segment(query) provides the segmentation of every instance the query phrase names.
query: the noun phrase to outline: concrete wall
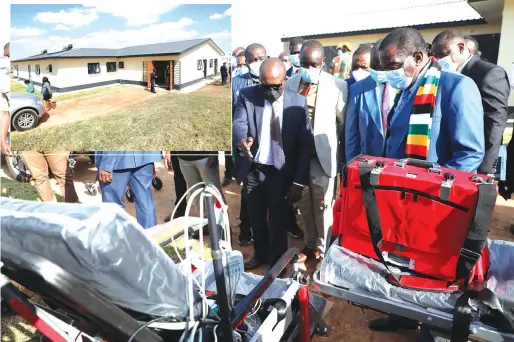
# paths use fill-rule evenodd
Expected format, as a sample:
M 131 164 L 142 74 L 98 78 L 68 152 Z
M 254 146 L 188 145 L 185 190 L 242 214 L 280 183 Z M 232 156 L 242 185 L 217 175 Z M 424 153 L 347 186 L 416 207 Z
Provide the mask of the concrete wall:
M 349 42 L 355 50 L 360 44 L 377 42 L 375 41 L 386 36 L 386 33 L 379 33 L 377 34 L 368 34 L 353 36 L 349 36 L 345 37 L 344 35 L 332 38 L 323 38 L 317 39 L 325 46 L 335 46 L 342 42 Z M 489 34 L 500 33 L 502 24 L 501 22 L 488 23 L 488 24 L 464 26 L 455 28 L 461 31 L 463 35 L 472 35 Z M 428 29 L 420 30 L 426 42 L 431 43 L 437 34 L 445 29 L 439 28 L 437 29 Z M 288 51 L 288 42 L 284 42 L 284 51 Z M 514 0 L 505 0 L 511 2 Z M 511 26 L 513 24 L 511 18 Z
M 189 51 L 181 56 L 180 60 L 181 64 L 181 76 L 180 74 L 181 84 L 184 84 L 195 81 L 204 77 L 204 70 L 197 70 L 197 61 L 207 59 L 207 76 L 215 75 L 214 64 L 214 59 L 218 59 L 218 71 L 222 64 L 221 60 L 224 54 L 218 52 L 218 50 L 214 48 L 213 44 L 209 42 L 209 43 L 200 46 L 193 50 Z M 213 59 L 212 68 L 210 65 L 210 59 Z
M 514 0 L 505 0 L 503 14 L 501 30 L 500 44 L 498 60 L 498 64 L 504 68 L 509 72 L 514 62 Z M 509 106 L 514 106 L 514 91 L 511 91 L 511 95 L 509 99 Z

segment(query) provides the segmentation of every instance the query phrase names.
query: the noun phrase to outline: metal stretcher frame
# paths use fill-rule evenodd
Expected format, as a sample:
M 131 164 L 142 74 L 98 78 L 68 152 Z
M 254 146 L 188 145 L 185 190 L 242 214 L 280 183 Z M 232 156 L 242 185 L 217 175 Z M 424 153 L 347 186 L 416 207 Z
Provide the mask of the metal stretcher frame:
M 323 282 L 320 278 L 320 269 L 313 274 L 314 287 L 321 292 L 336 298 L 340 298 L 346 300 L 351 304 L 357 306 L 388 314 L 394 314 L 399 316 L 411 318 L 429 326 L 433 330 L 444 332 L 451 332 L 453 317 L 451 314 L 441 311 L 408 304 L 377 297 L 357 291 L 353 291 L 347 288 L 340 287 Z M 477 339 L 482 341 L 499 342 L 514 342 L 514 334 L 503 333 L 498 331 L 479 322 L 472 322 L 470 332 L 470 339 Z

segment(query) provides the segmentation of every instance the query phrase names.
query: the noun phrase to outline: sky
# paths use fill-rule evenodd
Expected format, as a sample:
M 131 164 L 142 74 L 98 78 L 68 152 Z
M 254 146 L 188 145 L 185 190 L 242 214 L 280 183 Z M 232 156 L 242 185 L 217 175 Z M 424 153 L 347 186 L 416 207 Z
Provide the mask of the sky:
M 83 0 L 82 5 L 74 4 L 33 5 L 19 4 L 11 5 L 11 58 L 16 59 L 38 54 L 45 49 L 49 52 L 59 51 L 70 43 L 76 48 L 119 48 L 137 45 L 202 38 L 211 38 L 226 52 L 231 53 L 231 5 L 223 4 L 182 5 L 169 1 L 155 1 L 149 6 L 142 6 L 140 1 L 129 1 L 119 2 L 104 0 Z
M 418 0 L 414 4 L 412 0 L 360 0 L 356 2 L 352 0 L 339 0 L 325 3 L 318 1 L 317 5 L 311 6 L 306 10 L 300 7 L 295 7 L 290 1 L 260 0 L 255 2 L 243 1 L 234 1 L 232 8 L 232 39 L 233 47 L 245 47 L 253 43 L 259 43 L 265 46 L 268 55 L 276 57 L 283 51 L 282 37 L 290 37 L 305 34 L 341 32 L 342 28 L 346 28 L 347 24 L 372 27 L 386 21 L 393 22 L 398 18 L 394 18 L 394 9 L 411 7 L 415 4 L 416 6 L 431 5 L 454 2 L 466 2 L 466 0 Z M 295 12 L 299 12 L 298 19 L 292 20 Z M 358 21 L 354 24 L 347 22 L 353 19 Z M 284 13 L 290 13 L 289 17 Z

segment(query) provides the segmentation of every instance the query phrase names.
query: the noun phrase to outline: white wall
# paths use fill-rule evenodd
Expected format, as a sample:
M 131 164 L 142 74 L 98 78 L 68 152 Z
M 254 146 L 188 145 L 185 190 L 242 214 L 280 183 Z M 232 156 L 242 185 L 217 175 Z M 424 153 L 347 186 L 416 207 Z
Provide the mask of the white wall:
M 109 81 L 114 81 L 120 79 L 120 71 L 112 72 L 107 72 L 106 62 L 117 62 L 116 58 L 98 58 L 84 59 L 80 59 L 64 59 L 59 61 L 57 72 L 57 80 L 52 81 L 52 85 L 61 88 L 90 84 Z M 88 63 L 100 63 L 100 74 L 88 74 Z
M 212 68 L 210 65 L 210 59 L 217 59 L 218 61 L 217 65 L 218 71 L 222 64 L 221 59 L 224 55 L 218 51 L 210 41 L 208 44 L 204 44 L 192 50 L 181 56 L 180 60 L 181 64 L 181 71 L 180 80 L 182 84 L 200 79 L 204 77 L 204 70 L 197 70 L 197 61 L 207 59 L 207 76 L 214 75 L 215 72 L 214 67 L 214 60 Z
M 143 80 L 143 63 L 146 61 L 165 61 L 178 60 L 177 56 L 146 56 L 142 57 L 138 57 L 118 58 L 118 61 L 124 61 L 124 69 L 120 69 L 121 75 L 120 79 L 131 81 L 146 82 L 146 80 Z
M 17 77 L 25 79 L 29 79 L 28 65 L 30 65 L 31 69 L 30 78 L 32 81 L 41 83 L 43 77 L 48 77 L 52 83 L 57 80 L 57 66 L 59 62 L 56 60 L 39 60 L 41 61 L 21 62 L 12 62 L 12 64 L 18 66 L 18 75 L 15 69 L 13 72 L 15 77 Z M 36 65 L 40 65 L 40 73 L 38 76 L 36 73 Z M 52 73 L 45 69 L 50 65 L 48 64 L 52 64 Z

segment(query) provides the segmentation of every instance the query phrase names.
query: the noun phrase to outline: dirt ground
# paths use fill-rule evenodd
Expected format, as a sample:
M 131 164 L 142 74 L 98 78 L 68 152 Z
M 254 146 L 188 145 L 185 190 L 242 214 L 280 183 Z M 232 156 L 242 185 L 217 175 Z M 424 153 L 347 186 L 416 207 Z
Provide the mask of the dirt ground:
M 326 319 L 331 329 L 330 338 L 314 337 L 313 342 L 330 341 L 365 342 L 409 342 L 416 341 L 416 331 L 405 331 L 393 333 L 372 333 L 368 328 L 369 321 L 382 315 L 377 313 L 352 306 L 341 300 L 328 299 L 334 304 Z M 163 188 L 159 191 L 153 191 L 156 204 L 156 212 L 158 223 L 162 223 L 165 217 L 171 213 L 175 199 L 173 179 L 172 173 L 166 170 L 161 163 L 156 164 L 157 175 L 163 182 Z M 514 201 L 506 201 L 499 197 L 496 205 L 490 238 L 497 239 L 514 240 L 514 236 L 509 231 L 509 227 L 514 221 Z M 85 183 L 94 181 L 96 172 L 95 166 L 89 163 L 89 158 L 80 157 L 76 166 L 74 178 L 77 192 L 82 203 L 101 203 L 101 196 L 90 196 L 85 189 Z M 237 244 L 240 202 L 240 187 L 234 182 L 224 189 L 229 207 L 229 215 L 232 228 L 232 239 L 235 243 L 233 247 L 241 250 L 246 258 L 250 258 L 252 251 L 252 247 L 240 248 Z M 290 244 L 299 248 L 303 247 L 302 241 L 290 239 Z M 134 205 L 127 202 L 126 210 L 131 214 L 135 215 Z M 223 176 L 223 165 L 220 165 L 220 176 Z M 315 264 L 310 264 L 308 269 L 313 270 Z M 57 193 L 59 191 L 54 182 L 54 187 Z M 210 86 L 213 92 L 216 86 Z M 267 271 L 262 269 L 258 273 Z

